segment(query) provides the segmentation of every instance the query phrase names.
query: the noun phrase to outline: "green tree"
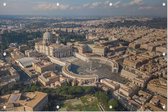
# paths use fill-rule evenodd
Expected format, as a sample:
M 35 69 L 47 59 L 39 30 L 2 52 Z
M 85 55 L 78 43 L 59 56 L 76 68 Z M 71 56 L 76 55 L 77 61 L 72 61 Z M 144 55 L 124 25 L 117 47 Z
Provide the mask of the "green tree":
M 103 104 L 107 104 L 108 102 L 108 98 L 109 100 L 108 96 L 105 92 L 99 91 L 100 92 L 96 92 L 95 95 L 97 97 L 100 103 L 101 101 Z
M 94 91 L 94 87 L 91 87 L 89 86 L 84 88 L 85 93 L 92 93 L 90 92 Z
M 75 94 L 83 94 L 84 92 L 83 88 L 79 86 L 75 86 L 74 91 L 75 89 Z

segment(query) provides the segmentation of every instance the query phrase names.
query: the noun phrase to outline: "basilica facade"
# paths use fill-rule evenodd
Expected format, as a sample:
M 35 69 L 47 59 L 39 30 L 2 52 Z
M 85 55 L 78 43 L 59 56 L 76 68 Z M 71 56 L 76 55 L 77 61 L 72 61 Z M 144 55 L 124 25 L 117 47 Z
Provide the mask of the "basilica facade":
M 71 46 L 65 45 L 59 43 L 59 39 L 57 36 L 57 40 L 54 44 L 54 42 L 52 42 L 52 35 L 51 33 L 47 31 L 47 33 L 46 31 L 43 35 L 43 40 L 37 43 L 35 43 L 35 50 L 39 52 L 40 53 L 42 53 L 48 56 L 54 57 L 58 58 L 69 57 L 73 55 L 73 51 Z

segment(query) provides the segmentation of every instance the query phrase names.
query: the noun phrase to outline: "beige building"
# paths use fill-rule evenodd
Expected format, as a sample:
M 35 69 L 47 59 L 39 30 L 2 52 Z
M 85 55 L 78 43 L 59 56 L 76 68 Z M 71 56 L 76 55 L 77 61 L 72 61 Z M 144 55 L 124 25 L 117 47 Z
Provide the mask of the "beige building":
M 79 54 L 88 53 L 92 52 L 90 51 L 92 50 L 88 48 L 90 47 L 86 44 L 77 44 L 79 45 L 74 45 L 74 47 Z
M 100 82 L 110 88 L 114 90 L 115 90 L 119 89 L 120 85 L 116 82 L 109 79 L 101 79 Z
M 156 47 L 156 51 L 159 52 L 164 53 L 165 52 L 166 54 L 167 50 L 166 45 L 164 46 L 160 46 Z
M 92 51 L 92 53 L 98 54 L 98 55 L 102 56 L 106 56 L 107 54 L 107 50 L 108 50 L 106 46 L 100 45 L 94 45 L 90 44 L 92 45 L 88 45 Z
M 138 94 L 133 96 L 132 99 L 139 104 L 142 105 L 149 101 L 151 99 L 152 95 L 144 91 L 140 90 L 139 92 L 138 90 Z
M 32 50 L 27 50 L 25 51 L 25 55 L 29 57 L 39 57 L 43 54 L 36 52 L 38 51 L 34 50 L 30 49 Z
M 143 111 L 167 111 L 167 99 L 161 96 L 157 95 L 155 96 L 151 99 L 149 103 L 146 103 L 142 108 Z
M 124 64 L 126 66 L 128 66 L 134 68 L 138 68 L 147 63 L 148 63 L 149 59 L 145 57 L 137 55 L 138 56 L 129 56 L 128 58 L 124 59 L 123 65 Z
M 35 71 L 39 73 L 42 73 L 46 71 L 54 71 L 55 69 L 55 64 L 45 60 L 37 62 L 35 62 L 32 63 L 32 65 Z
M 89 40 L 99 39 L 98 38 L 95 34 L 88 34 L 87 36 L 86 34 L 86 39 Z
M 49 71 L 47 72 L 46 72 L 42 74 L 38 77 L 38 81 L 42 84 L 44 85 L 42 86 L 51 87 L 61 86 L 62 83 L 66 81 L 66 79 L 61 76 L 54 73 L 54 72 Z
M 131 82 L 138 86 L 144 88 L 142 87 L 146 86 L 147 82 L 151 77 L 152 76 L 148 76 L 144 73 L 139 71 L 139 70 L 132 69 L 129 71 L 128 69 L 128 71 L 123 69 L 121 72 L 121 76 L 131 81 L 133 81 Z M 133 71 L 136 73 L 132 73 Z M 130 72 L 131 70 L 132 72 Z
M 164 79 L 154 79 L 152 80 L 148 83 L 147 88 L 148 89 L 151 91 L 161 95 L 167 97 L 167 81 Z
M 15 60 L 20 59 L 24 57 L 24 54 L 19 51 L 18 49 L 14 49 L 13 52 L 10 53 L 10 54 L 13 60 L 14 59 Z
M 120 94 L 126 97 L 132 96 L 133 95 L 137 92 L 138 88 L 136 85 L 128 83 L 129 84 L 122 85 L 124 84 L 120 84 L 120 87 L 118 91 L 119 93 Z
M 43 108 L 47 105 L 48 101 L 48 95 L 46 93 L 35 91 L 37 92 L 32 92 L 22 93 L 16 92 L 8 95 L 2 96 L 1 97 L 3 105 L 2 107 L 1 105 L 1 110 L 12 111 L 39 111 L 43 110 Z
M 5 62 L 3 66 L 3 62 L 1 63 L 0 61 L 0 88 L 4 86 L 9 85 L 11 86 L 16 82 L 20 80 L 20 76 L 16 70 L 12 67 L 9 65 L 5 65 Z
M 23 71 L 31 77 L 38 75 L 38 74 L 34 69 L 32 65 L 32 63 L 35 63 L 41 61 L 36 58 L 29 57 L 25 57 L 17 60 L 16 59 L 16 63 L 20 66 Z
M 71 46 L 67 46 L 65 45 L 59 44 L 59 41 L 57 37 L 57 41 L 56 43 L 52 43 L 52 37 L 50 33 L 49 32 L 45 32 L 43 36 L 43 41 L 41 41 L 37 43 L 35 43 L 35 47 L 36 51 L 39 51 L 37 52 L 42 53 L 48 56 L 59 58 L 68 57 L 73 55 L 72 51 L 72 47 Z
M 108 50 L 107 46 L 96 44 L 85 44 L 81 43 L 83 44 L 76 43 L 74 46 L 75 49 L 76 47 L 76 51 L 80 54 L 88 53 L 92 53 L 102 56 L 106 56 L 108 52 Z

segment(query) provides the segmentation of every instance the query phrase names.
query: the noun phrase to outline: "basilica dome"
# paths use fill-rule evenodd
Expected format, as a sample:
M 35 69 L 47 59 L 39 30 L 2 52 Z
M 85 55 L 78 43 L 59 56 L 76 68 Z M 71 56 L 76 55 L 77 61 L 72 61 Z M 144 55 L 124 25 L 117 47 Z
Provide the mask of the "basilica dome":
M 51 33 L 47 31 L 47 33 L 46 31 L 43 35 L 43 44 L 50 44 L 51 42 Z
M 43 35 L 43 39 L 47 39 L 45 40 L 50 39 L 51 39 L 51 33 L 47 31 L 47 33 L 46 31 Z

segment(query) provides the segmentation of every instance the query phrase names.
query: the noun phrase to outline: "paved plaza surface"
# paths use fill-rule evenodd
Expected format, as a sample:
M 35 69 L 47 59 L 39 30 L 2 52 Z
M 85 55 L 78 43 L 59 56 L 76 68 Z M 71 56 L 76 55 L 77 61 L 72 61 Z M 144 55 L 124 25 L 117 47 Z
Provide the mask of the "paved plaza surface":
M 92 75 L 94 74 L 99 76 L 99 78 L 106 78 L 111 79 L 120 83 L 124 83 L 124 84 L 128 82 L 128 80 L 123 77 L 120 76 L 120 73 L 112 73 L 111 70 L 111 66 L 105 63 L 102 63 L 98 60 L 91 60 L 90 62 L 86 62 L 79 59 L 77 61 L 76 59 L 73 63 L 72 61 L 72 65 L 70 71 L 71 71 L 77 74 L 82 75 Z

